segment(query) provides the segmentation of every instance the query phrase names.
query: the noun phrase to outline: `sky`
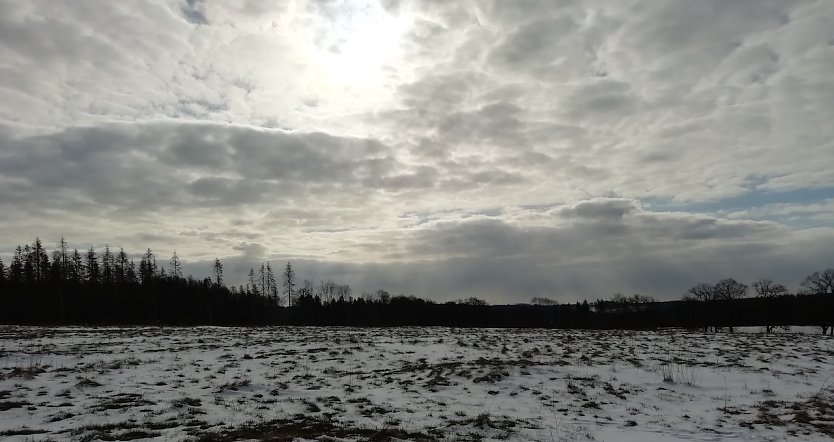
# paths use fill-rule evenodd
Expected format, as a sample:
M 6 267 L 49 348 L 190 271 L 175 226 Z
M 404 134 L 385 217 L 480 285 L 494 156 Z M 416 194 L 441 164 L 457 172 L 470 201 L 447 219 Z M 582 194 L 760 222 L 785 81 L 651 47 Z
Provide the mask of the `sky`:
M 744 282 L 767 276 L 794 289 L 810 272 L 834 267 L 834 7 L 830 0 L 609 0 L 605 1 L 183 0 L 100 1 L 0 0 L 0 248 L 6 260 L 16 245 L 40 238 L 50 247 L 63 236 L 76 248 L 122 247 L 136 255 L 149 246 L 163 262 L 175 250 L 194 276 L 207 276 L 215 256 L 225 263 L 227 281 L 237 284 L 260 262 L 294 263 L 300 278 L 331 279 L 352 284 L 355 293 L 381 289 L 443 301 L 474 296 L 496 303 L 518 303 L 540 295 L 566 302 L 637 292 L 661 299 L 678 299 L 694 283 L 732 277 Z

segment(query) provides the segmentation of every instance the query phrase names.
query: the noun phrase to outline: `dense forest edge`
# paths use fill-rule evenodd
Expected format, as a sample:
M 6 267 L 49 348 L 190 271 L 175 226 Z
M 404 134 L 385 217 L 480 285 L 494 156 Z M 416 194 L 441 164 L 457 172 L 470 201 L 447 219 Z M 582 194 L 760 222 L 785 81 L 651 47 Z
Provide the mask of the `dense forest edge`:
M 385 290 L 355 295 L 349 285 L 326 281 L 298 281 L 291 263 L 286 263 L 277 273 L 269 262 L 249 271 L 247 284 L 235 287 L 224 284 L 222 260 L 216 258 L 209 277 L 201 279 L 183 275 L 181 261 L 175 251 L 166 265 L 159 262 L 152 250 L 146 249 L 138 264 L 123 250 L 71 250 L 63 238 L 50 254 L 40 240 L 16 248 L 9 265 L 0 260 L 0 324 L 81 325 L 297 325 L 519 327 L 612 329 L 647 329 L 663 327 L 681 327 L 706 331 L 733 331 L 734 327 L 761 326 L 768 332 L 794 325 L 816 326 L 823 334 L 834 333 L 834 269 L 812 272 L 801 283 L 802 290 L 791 294 L 783 285 L 768 279 L 759 279 L 748 286 L 731 278 L 694 285 L 677 301 L 660 302 L 643 295 L 614 295 L 611 299 L 562 304 L 548 298 L 534 297 L 529 304 L 491 305 L 477 298 L 441 303 L 412 296 L 392 295 Z

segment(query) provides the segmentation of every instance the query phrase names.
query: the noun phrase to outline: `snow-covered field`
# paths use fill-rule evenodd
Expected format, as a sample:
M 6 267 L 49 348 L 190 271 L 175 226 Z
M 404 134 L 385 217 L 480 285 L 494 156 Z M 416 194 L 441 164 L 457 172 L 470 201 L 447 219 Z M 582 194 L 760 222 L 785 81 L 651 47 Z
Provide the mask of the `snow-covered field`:
M 356 329 L 352 328 L 68 328 L 0 327 L 0 440 L 122 440 L 148 438 L 163 440 L 313 439 L 326 440 L 581 440 L 617 441 L 688 440 L 832 440 L 834 432 L 834 339 L 814 334 L 705 334 L 674 330 L 656 332 L 419 328 Z

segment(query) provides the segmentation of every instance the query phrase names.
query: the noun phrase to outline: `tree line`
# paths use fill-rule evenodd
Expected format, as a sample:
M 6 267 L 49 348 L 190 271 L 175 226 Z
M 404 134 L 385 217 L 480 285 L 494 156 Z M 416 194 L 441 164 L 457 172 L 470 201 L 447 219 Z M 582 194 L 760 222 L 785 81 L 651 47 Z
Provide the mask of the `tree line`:
M 682 298 L 686 302 L 694 305 L 693 310 L 697 312 L 704 331 L 718 331 L 726 327 L 731 333 L 739 315 L 745 314 L 745 306 L 755 305 L 760 311 L 759 321 L 768 334 L 777 328 L 784 328 L 791 324 L 784 319 L 798 305 L 804 305 L 809 309 L 802 315 L 806 324 L 819 326 L 823 334 L 829 332 L 834 336 L 834 268 L 814 272 L 804 278 L 797 293 L 792 293 L 782 284 L 767 278 L 761 278 L 748 285 L 731 278 L 722 279 L 715 283 L 702 282 L 692 286 Z M 754 302 L 745 301 L 752 292 Z
M 329 280 L 299 280 L 290 261 L 276 270 L 269 261 L 249 270 L 245 284 L 234 286 L 225 285 L 222 261 L 217 257 L 208 270 L 209 276 L 200 279 L 183 274 L 182 263 L 175 250 L 168 260 L 161 259 L 149 248 L 135 258 L 123 249 L 71 249 L 63 237 L 50 253 L 38 237 L 34 242 L 16 248 L 9 263 L 0 262 L 0 323 L 35 324 L 135 325 L 142 324 L 177 325 L 267 325 L 435 326 L 601 328 L 628 328 L 685 327 L 707 331 L 731 330 L 739 326 L 765 326 L 767 332 L 790 325 L 814 325 L 834 335 L 834 269 L 812 273 L 801 282 L 800 292 L 790 293 L 785 286 L 768 279 L 756 280 L 749 286 L 730 278 L 713 283 L 700 283 L 690 288 L 681 301 L 660 302 L 649 296 L 616 294 L 611 299 L 563 304 L 550 298 L 534 297 L 529 304 L 507 305 L 490 305 L 477 297 L 442 303 L 405 295 L 394 295 L 382 289 L 372 293 L 355 294 L 350 286 Z

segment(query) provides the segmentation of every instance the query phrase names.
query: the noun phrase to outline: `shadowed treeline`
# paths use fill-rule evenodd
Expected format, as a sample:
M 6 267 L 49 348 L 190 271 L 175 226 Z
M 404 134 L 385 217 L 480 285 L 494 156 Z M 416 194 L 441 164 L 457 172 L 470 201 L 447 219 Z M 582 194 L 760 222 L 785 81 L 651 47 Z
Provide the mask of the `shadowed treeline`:
M 764 326 L 768 332 L 778 327 L 793 325 L 813 325 L 834 333 L 834 270 L 812 273 L 802 283 L 803 291 L 791 295 L 783 285 L 762 278 L 752 284 L 756 297 L 746 297 L 750 287 L 732 279 L 724 279 L 715 284 L 702 283 L 692 287 L 681 301 L 657 302 L 651 297 L 615 295 L 611 300 L 564 304 L 545 298 L 533 298 L 532 304 L 506 305 L 489 305 L 477 298 L 441 303 L 409 296 L 393 296 L 384 290 L 354 296 L 350 286 L 329 281 L 297 283 L 294 269 L 289 262 L 277 276 L 269 263 L 249 272 L 249 282 L 244 286 L 228 287 L 224 284 L 222 262 L 217 258 L 210 270 L 213 276 L 200 279 L 182 275 L 180 259 L 175 252 L 166 265 L 161 264 L 149 248 L 142 254 L 138 264 L 124 250 L 114 251 L 107 246 L 100 254 L 92 248 L 83 253 L 69 249 L 63 238 L 50 255 L 38 238 L 32 245 L 18 246 L 9 265 L 0 260 L 0 322 L 9 324 L 170 325 L 310 325 L 603 328 L 629 328 L 682 327 L 716 331 L 741 326 Z

